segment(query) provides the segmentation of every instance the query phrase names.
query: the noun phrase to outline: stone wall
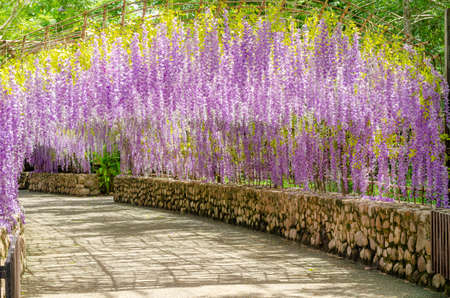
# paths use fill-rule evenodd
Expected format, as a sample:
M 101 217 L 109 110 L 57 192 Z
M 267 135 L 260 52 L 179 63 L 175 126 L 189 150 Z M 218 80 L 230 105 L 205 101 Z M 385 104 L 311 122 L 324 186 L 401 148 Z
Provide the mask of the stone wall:
M 95 174 L 82 174 L 60 173 L 56 174 L 50 173 L 36 173 L 32 173 L 22 174 L 21 179 L 19 182 L 19 186 L 27 186 L 30 191 L 46 192 L 51 193 L 65 194 L 79 196 L 95 196 L 100 194 L 100 187 L 97 175 Z
M 114 181 L 114 201 L 136 205 L 154 207 L 211 217 L 229 223 L 247 226 L 254 229 L 274 233 L 334 253 L 375 266 L 382 271 L 408 280 L 412 282 L 442 290 L 450 294 L 450 282 L 432 271 L 431 254 L 431 207 L 400 203 L 375 202 L 352 197 L 343 197 L 337 193 L 324 195 L 290 190 L 275 190 L 233 185 L 227 185 L 146 177 L 117 176 Z
M 19 179 L 19 189 L 28 189 L 29 187 L 29 178 L 32 173 L 30 172 L 22 172 Z

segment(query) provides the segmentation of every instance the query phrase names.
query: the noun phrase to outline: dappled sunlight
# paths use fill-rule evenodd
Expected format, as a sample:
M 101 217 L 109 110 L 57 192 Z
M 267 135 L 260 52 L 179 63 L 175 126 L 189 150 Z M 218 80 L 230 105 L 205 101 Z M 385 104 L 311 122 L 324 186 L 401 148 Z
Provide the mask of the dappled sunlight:
M 36 294 L 78 293 L 89 297 L 89 292 L 100 293 L 98 297 L 108 297 L 108 292 L 125 295 L 139 293 L 164 296 L 176 293 L 184 293 L 188 296 L 221 295 L 265 297 L 269 296 L 338 297 L 363 296 L 370 297 L 391 296 L 396 293 L 410 297 L 424 297 L 438 294 L 371 270 L 366 270 L 362 266 L 271 234 L 253 231 L 204 218 L 155 209 L 134 207 L 123 204 L 114 204 L 111 197 L 98 197 L 84 198 L 23 192 L 20 201 L 24 206 L 28 222 L 26 232 L 29 269 L 23 279 L 24 297 L 32 297 Z

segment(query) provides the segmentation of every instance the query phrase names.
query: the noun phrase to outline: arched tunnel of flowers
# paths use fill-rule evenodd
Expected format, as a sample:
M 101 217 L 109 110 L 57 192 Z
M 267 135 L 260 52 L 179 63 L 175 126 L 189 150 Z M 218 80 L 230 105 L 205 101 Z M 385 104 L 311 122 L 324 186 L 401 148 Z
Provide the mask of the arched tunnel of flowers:
M 275 9 L 263 16 L 246 15 L 234 10 L 217 17 L 207 10 L 190 23 L 182 22 L 174 12 L 167 11 L 158 22 L 150 21 L 125 28 L 110 28 L 76 47 L 52 49 L 12 61 L 2 67 L 0 81 L 0 205 L 3 226 L 10 228 L 20 210 L 18 200 L 18 179 L 26 159 L 38 171 L 55 171 L 60 167 L 89 173 L 93 153 L 118 149 L 121 155 L 121 172 L 137 175 L 162 174 L 184 179 L 199 179 L 224 183 L 260 183 L 281 186 L 289 185 L 321 191 L 337 191 L 384 199 L 399 197 L 407 199 L 421 192 L 424 199 L 444 208 L 448 206 L 448 176 L 445 164 L 445 144 L 441 139 L 447 120 L 443 119 L 448 112 L 446 83 L 419 51 L 411 48 L 396 40 L 389 41 L 380 33 L 360 34 L 353 24 L 339 24 L 335 16 L 326 14 L 309 18 L 304 25 L 279 18 Z

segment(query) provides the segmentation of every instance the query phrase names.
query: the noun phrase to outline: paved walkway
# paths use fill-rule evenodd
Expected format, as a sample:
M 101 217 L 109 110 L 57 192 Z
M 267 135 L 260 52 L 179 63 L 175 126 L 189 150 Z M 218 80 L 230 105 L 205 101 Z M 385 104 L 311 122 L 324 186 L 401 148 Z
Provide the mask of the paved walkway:
M 111 197 L 80 198 L 25 192 L 19 194 L 26 213 L 26 236 L 28 269 L 23 277 L 22 288 L 23 297 L 181 297 L 285 297 L 289 296 L 312 297 L 439 297 L 438 293 L 411 284 L 342 259 L 269 234 L 254 231 L 195 216 L 183 215 L 162 210 L 135 207 L 114 203 Z

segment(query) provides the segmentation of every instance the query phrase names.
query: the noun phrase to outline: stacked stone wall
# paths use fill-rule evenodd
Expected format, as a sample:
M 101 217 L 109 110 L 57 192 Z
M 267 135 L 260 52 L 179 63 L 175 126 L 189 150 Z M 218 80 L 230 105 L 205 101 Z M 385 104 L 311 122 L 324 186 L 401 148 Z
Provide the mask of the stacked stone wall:
M 95 196 L 101 194 L 98 178 L 96 174 L 83 174 L 61 173 L 56 174 L 52 173 L 36 173 L 23 173 L 19 182 L 19 188 L 27 188 L 31 191 L 43 192 L 81 196 Z
M 29 179 L 31 172 L 22 172 L 19 179 L 19 189 L 28 189 L 29 185 Z
M 450 282 L 440 275 L 433 272 L 431 260 L 431 206 L 425 206 L 402 203 L 374 202 L 353 197 L 344 197 L 339 194 L 321 194 L 301 192 L 297 190 L 276 190 L 242 186 L 217 184 L 146 177 L 119 176 L 114 179 L 114 201 L 141 206 L 154 207 L 206 216 L 229 223 L 247 226 L 253 229 L 270 232 L 349 258 L 371 265 L 385 272 L 422 285 L 436 288 L 450 294 Z

